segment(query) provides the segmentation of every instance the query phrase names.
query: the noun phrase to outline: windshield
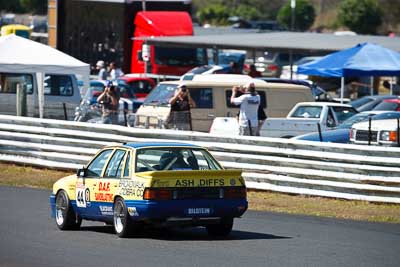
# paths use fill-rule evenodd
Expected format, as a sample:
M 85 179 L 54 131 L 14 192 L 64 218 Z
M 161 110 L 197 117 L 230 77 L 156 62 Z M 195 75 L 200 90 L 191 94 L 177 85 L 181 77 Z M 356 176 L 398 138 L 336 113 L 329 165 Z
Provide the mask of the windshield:
M 300 118 L 320 118 L 322 107 L 318 106 L 299 106 L 292 115 L 291 117 Z
M 395 102 L 384 101 L 380 103 L 373 109 L 376 110 L 380 110 L 395 111 L 399 109 L 400 104 L 396 102 Z
M 165 170 L 221 170 L 222 168 L 216 160 L 204 149 L 181 147 L 168 147 L 164 148 L 151 148 L 139 149 L 136 154 L 136 161 L 135 172 L 139 172 Z
M 205 61 L 203 57 L 202 49 L 188 48 L 179 48 L 161 47 L 155 46 L 155 63 L 160 65 L 179 66 L 191 66 L 204 65 Z
M 356 100 L 350 102 L 350 105 L 354 107 L 355 108 L 361 107 L 362 106 L 369 102 L 373 101 L 373 99 L 368 97 L 363 97 L 361 98 L 360 98 Z
M 368 120 L 368 117 L 373 115 L 371 114 L 369 114 L 359 113 L 347 119 L 341 124 L 336 128 L 341 129 L 350 129 L 353 124 L 364 121 Z
M 169 99 L 173 96 L 177 86 L 177 84 L 158 84 L 150 93 L 147 97 L 144 102 L 144 105 L 168 105 Z
M 235 62 L 241 65 L 243 60 L 244 60 L 244 54 L 243 56 L 239 54 L 220 54 L 218 57 L 218 63 L 224 65 L 228 65 L 232 62 Z
M 87 100 L 96 100 L 98 96 L 102 93 L 104 89 L 104 85 L 103 84 L 99 82 L 100 83 L 91 84 L 85 95 L 84 99 Z
M 135 89 L 130 85 L 123 80 L 118 80 L 118 85 L 119 89 L 120 97 L 127 98 L 135 98 Z
M 375 115 L 373 118 L 374 120 L 389 119 L 400 118 L 400 112 L 386 112 L 384 113 Z
M 339 123 L 343 123 L 342 122 L 356 114 L 357 114 L 357 111 L 352 108 L 346 107 L 334 106 L 332 108 L 336 116 Z

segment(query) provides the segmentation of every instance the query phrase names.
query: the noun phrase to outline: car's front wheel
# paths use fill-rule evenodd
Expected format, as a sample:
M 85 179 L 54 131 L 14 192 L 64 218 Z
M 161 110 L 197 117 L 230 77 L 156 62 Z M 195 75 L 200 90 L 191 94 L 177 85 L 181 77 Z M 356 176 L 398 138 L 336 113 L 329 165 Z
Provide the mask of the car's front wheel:
M 113 214 L 113 216 L 114 228 L 117 235 L 122 238 L 127 237 L 131 234 L 132 228 L 132 222 L 130 217 L 125 203 L 122 198 L 117 198 L 114 203 Z
M 82 219 L 78 216 L 76 214 L 73 209 L 68 196 L 66 192 L 62 190 L 57 193 L 56 200 L 56 216 L 55 220 L 58 228 L 62 230 L 68 230 L 79 229 L 80 225 L 81 225 Z
M 233 226 L 233 218 L 224 218 L 217 224 L 207 225 L 206 228 L 207 231 L 210 236 L 217 237 L 224 237 L 230 234 L 232 230 Z

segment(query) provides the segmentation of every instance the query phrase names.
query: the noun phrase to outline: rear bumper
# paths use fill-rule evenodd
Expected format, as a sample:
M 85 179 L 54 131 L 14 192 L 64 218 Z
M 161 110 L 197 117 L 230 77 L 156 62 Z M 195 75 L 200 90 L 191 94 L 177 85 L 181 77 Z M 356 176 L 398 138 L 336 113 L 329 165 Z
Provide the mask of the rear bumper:
M 145 200 L 135 201 L 125 201 L 130 215 L 133 220 L 158 220 L 162 221 L 176 219 L 200 218 L 207 219 L 205 218 L 241 217 L 248 207 L 248 203 L 246 199 L 232 200 L 216 199 L 218 200 L 179 200 L 157 201 L 149 201 Z

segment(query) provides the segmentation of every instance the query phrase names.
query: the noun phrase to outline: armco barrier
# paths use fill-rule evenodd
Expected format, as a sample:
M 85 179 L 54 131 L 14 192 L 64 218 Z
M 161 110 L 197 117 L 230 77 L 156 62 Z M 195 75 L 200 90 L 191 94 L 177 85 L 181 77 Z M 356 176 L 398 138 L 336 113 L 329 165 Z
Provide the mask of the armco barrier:
M 0 160 L 4 161 L 71 170 L 76 169 L 85 164 L 98 149 L 106 145 L 127 142 L 150 141 L 179 141 L 188 142 L 207 147 L 214 156 L 227 168 L 243 169 L 243 175 L 249 188 L 282 192 L 378 202 L 400 203 L 400 148 L 323 143 L 260 137 L 232 137 L 212 135 L 205 133 L 177 131 L 171 130 L 130 128 L 112 125 L 91 124 L 87 123 L 0 115 Z

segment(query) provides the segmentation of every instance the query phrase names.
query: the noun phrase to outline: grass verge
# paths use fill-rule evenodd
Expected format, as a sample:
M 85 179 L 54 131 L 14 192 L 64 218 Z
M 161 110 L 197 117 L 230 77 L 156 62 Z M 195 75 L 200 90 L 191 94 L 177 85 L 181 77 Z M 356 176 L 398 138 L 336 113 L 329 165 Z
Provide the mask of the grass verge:
M 254 210 L 294 214 L 308 215 L 365 221 L 393 223 L 400 223 L 400 205 L 392 204 L 380 204 L 361 201 L 353 201 L 315 197 L 303 196 L 261 191 L 248 191 L 249 209 Z M 0 185 L 17 186 L 51 189 L 54 182 L 62 177 L 72 174 L 73 172 L 51 170 L 17 165 L 0 163 Z

